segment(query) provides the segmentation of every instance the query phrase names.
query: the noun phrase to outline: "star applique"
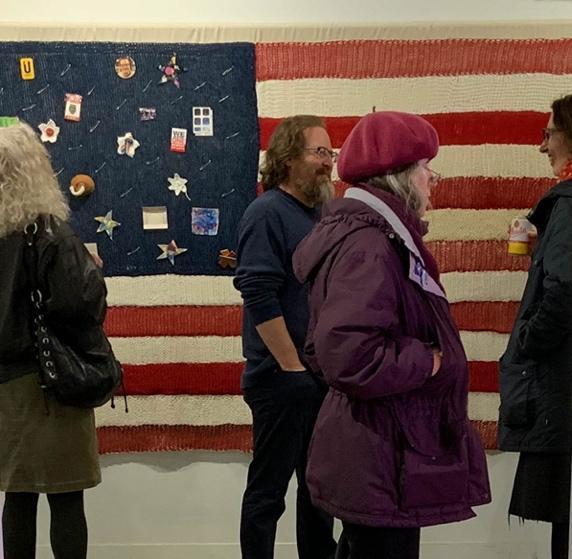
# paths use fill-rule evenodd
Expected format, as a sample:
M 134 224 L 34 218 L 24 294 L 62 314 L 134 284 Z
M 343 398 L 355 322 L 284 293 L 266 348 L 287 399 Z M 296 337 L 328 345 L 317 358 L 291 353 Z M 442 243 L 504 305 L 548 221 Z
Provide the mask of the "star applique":
M 169 244 L 160 244 L 156 245 L 162 250 L 162 254 L 157 257 L 156 260 L 168 259 L 170 263 L 174 266 L 175 262 L 175 257 L 186 252 L 189 249 L 185 248 L 179 248 L 173 239 Z
M 169 63 L 165 65 L 159 65 L 158 68 L 163 74 L 163 75 L 159 83 L 160 84 L 171 82 L 178 88 L 180 88 L 180 83 L 179 78 L 180 74 L 187 71 L 186 68 L 181 67 L 177 62 L 177 56 L 175 52 L 171 57 Z
M 168 189 L 174 192 L 177 197 L 182 193 L 187 197 L 185 198 L 190 199 L 187 193 L 187 186 L 188 179 L 182 177 L 176 172 L 173 177 L 168 178 L 169 185 Z
M 45 143 L 47 142 L 52 143 L 56 142 L 61 128 L 57 126 L 53 119 L 49 119 L 47 123 L 42 123 L 37 126 L 41 132 L 41 141 Z
M 126 155 L 133 159 L 136 149 L 140 146 L 140 142 L 137 141 L 133 136 L 131 132 L 127 132 L 125 135 L 117 137 L 117 145 L 118 143 L 117 153 L 120 155 Z
M 96 233 L 104 232 L 107 233 L 108 237 L 113 240 L 113 229 L 121 225 L 120 223 L 112 219 L 112 210 L 109 210 L 105 216 L 100 216 L 93 218 L 100 223 Z

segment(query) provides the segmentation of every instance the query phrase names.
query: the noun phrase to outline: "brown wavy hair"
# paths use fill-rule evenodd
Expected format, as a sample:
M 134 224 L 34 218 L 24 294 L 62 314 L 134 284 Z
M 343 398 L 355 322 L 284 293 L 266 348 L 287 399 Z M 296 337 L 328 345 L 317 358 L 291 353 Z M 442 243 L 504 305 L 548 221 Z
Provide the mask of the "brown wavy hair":
M 323 120 L 319 117 L 312 115 L 296 115 L 285 119 L 280 123 L 271 136 L 264 163 L 260 166 L 261 182 L 264 191 L 270 190 L 279 186 L 288 178 L 289 169 L 286 162 L 301 155 L 305 146 L 304 130 L 313 127 L 325 128 Z
M 555 127 L 558 131 L 562 132 L 565 138 L 567 146 L 572 150 L 572 95 L 567 95 L 553 101 L 551 107 L 553 114 L 553 120 Z

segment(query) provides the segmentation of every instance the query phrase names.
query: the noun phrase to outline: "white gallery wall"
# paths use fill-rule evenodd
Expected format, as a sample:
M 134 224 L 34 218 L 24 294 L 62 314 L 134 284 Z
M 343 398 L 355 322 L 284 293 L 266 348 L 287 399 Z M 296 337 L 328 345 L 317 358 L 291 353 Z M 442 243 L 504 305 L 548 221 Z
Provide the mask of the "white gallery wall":
M 95 559 L 239 559 L 238 534 L 240 502 L 249 460 L 248 455 L 237 453 L 188 452 L 102 456 L 103 484 L 85 495 L 90 532 L 90 558 Z M 279 2 L 270 0 L 172 0 L 166 3 L 150 0 L 100 0 L 96 3 L 59 0 L 0 0 L 0 25 L 42 26 L 49 25 L 81 27 L 81 22 L 91 25 L 119 26 L 190 27 L 211 23 L 219 26 L 257 24 L 339 24 L 417 22 L 444 22 L 570 20 L 572 29 L 572 1 L 530 0 L 396 0 L 292 0 Z M 548 559 L 549 531 L 546 525 L 527 522 L 523 527 L 513 518 L 509 528 L 507 510 L 517 455 L 489 452 L 488 459 L 493 488 L 494 503 L 479 509 L 477 518 L 464 523 L 423 530 L 423 559 L 441 559 L 448 557 L 464 559 Z M 277 559 L 295 559 L 294 493 L 291 487 L 288 497 L 288 509 L 279 527 Z M 50 558 L 47 504 L 42 500 L 39 523 L 40 558 Z
M 303 23 L 314 24 L 375 22 L 452 21 L 503 20 L 507 21 L 526 20 L 560 20 L 572 17 L 572 2 L 568 0 L 364 0 L 314 0 L 310 2 L 303 0 L 172 0 L 168 2 L 158 2 L 154 0 L 100 0 L 96 3 L 71 0 L 0 0 L 0 17 L 2 22 L 33 23 L 65 23 L 88 22 L 92 24 L 134 25 L 133 24 L 177 26 L 210 22 L 215 23 L 245 24 L 250 23 Z

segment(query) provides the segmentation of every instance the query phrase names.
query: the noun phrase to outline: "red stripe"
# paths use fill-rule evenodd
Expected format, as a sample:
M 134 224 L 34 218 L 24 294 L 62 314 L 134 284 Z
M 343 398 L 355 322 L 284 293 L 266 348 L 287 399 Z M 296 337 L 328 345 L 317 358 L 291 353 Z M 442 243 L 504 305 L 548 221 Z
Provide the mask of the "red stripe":
M 490 362 L 472 361 L 469 364 L 470 392 L 482 392 L 493 393 L 499 391 L 498 376 L 498 363 L 495 361 Z
M 132 395 L 176 395 L 180 394 L 191 395 L 236 395 L 241 393 L 240 386 L 240 378 L 244 365 L 243 363 L 167 363 L 169 364 L 124 365 L 124 381 L 127 394 Z
M 555 180 L 551 178 L 515 177 L 511 178 L 497 177 L 459 177 L 443 178 L 434 189 L 431 197 L 432 209 L 504 209 L 523 208 L 523 213 L 535 205 L 551 186 L 555 185 Z M 341 198 L 350 185 L 340 180 L 334 181 L 335 193 L 335 198 Z M 262 187 L 258 182 L 257 189 L 257 195 L 263 194 Z
M 434 209 L 451 208 L 477 209 L 532 208 L 538 201 L 555 182 L 554 178 L 538 178 L 526 177 L 512 178 L 490 177 L 454 177 L 445 178 L 435 187 L 431 196 L 431 202 Z
M 497 39 L 432 39 L 428 40 L 368 40 L 336 41 L 317 43 L 257 43 L 256 48 L 256 81 L 275 80 L 292 80 L 304 78 L 344 78 L 348 79 L 469 75 L 492 74 L 546 73 L 560 75 L 572 73 L 572 39 L 527 39 L 523 40 Z
M 241 332 L 242 308 L 238 306 L 163 306 L 159 307 L 110 307 L 107 314 L 105 324 L 106 333 L 110 336 L 121 337 L 170 336 L 238 336 Z
M 99 449 L 100 454 L 138 452 L 179 451 L 201 450 L 220 451 L 233 451 L 250 452 L 252 447 L 251 425 L 227 425 L 212 426 L 187 426 L 147 425 L 135 427 L 98 427 Z M 497 446 L 496 439 L 497 429 L 496 422 L 486 421 L 472 421 L 473 425 L 479 434 L 485 448 L 494 450 Z
M 126 393 L 130 395 L 241 395 L 240 378 L 244 363 L 219 363 L 197 364 L 181 363 L 172 364 L 124 365 Z M 470 380 L 470 390 L 476 392 L 498 392 L 497 362 L 469 362 Z
M 460 330 L 475 331 L 493 331 L 501 333 L 507 333 L 511 332 L 519 306 L 520 302 L 459 302 L 451 305 L 452 312 L 455 319 Z
M 436 241 L 428 242 L 427 246 L 436 259 L 441 273 L 452 272 L 497 271 L 527 271 L 530 264 L 530 257 L 507 254 L 507 241 L 491 240 L 485 241 Z
M 201 450 L 224 451 L 238 451 L 247 452 L 251 450 L 252 438 L 250 425 L 227 425 L 212 426 L 194 426 L 178 425 L 174 426 L 162 425 L 147 425 L 132 427 L 98 427 L 99 449 L 100 454 L 127 452 L 147 452 Z
M 435 127 L 438 133 L 441 145 L 462 145 L 499 144 L 539 145 L 541 140 L 541 132 L 548 119 L 548 113 L 544 113 L 529 111 L 511 112 L 507 111 L 489 112 L 466 112 L 422 115 Z M 360 116 L 346 116 L 342 117 L 323 117 L 332 145 L 336 148 L 340 148 L 351 130 L 359 120 Z M 259 124 L 261 149 L 267 149 L 271 135 L 282 119 L 278 118 L 259 118 Z

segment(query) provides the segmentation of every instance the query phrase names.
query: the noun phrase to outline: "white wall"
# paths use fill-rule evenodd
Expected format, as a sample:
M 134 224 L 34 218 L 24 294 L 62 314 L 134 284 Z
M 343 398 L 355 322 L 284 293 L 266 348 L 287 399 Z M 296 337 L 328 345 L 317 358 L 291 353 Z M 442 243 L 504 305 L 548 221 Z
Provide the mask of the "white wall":
M 90 529 L 90 559 L 239 559 L 238 536 L 240 503 L 249 459 L 247 455 L 229 453 L 221 454 L 193 452 L 188 453 L 154 454 L 103 457 L 104 480 L 102 485 L 86 493 L 87 512 Z M 422 530 L 422 558 L 428 559 L 548 559 L 548 525 L 528 522 L 522 527 L 514 517 L 509 530 L 506 512 L 517 455 L 493 453 L 487 457 L 493 484 L 494 503 L 477 509 L 478 517 L 467 522 Z M 295 559 L 294 492 L 291 486 L 288 498 L 287 511 L 280 524 L 276 559 Z M 48 543 L 48 518 L 46 501 L 42 498 L 39 528 L 40 559 L 51 558 Z
M 194 23 L 302 23 L 313 24 L 335 22 L 348 24 L 353 23 L 434 21 L 519 20 L 560 20 L 572 18 L 572 2 L 568 0 L 358 0 L 351 2 L 345 0 L 273 0 L 171 0 L 167 3 L 154 0 L 100 0 L 96 3 L 73 0 L 2 0 L 0 16 L 2 22 L 39 23 L 59 23 L 88 22 L 92 24 L 131 25 L 136 22 L 142 24 L 183 26 Z

